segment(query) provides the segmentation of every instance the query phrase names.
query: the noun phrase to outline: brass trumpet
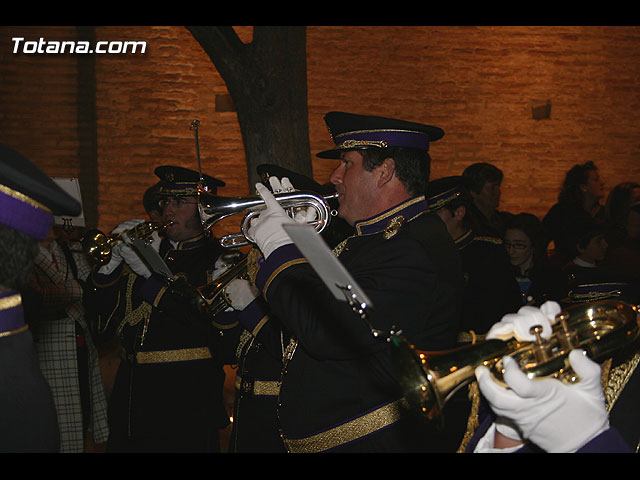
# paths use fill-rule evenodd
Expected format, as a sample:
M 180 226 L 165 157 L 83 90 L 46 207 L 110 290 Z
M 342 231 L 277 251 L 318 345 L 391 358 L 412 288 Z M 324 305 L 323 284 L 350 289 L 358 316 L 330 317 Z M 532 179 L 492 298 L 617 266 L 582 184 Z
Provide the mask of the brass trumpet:
M 224 311 L 231 306 L 231 302 L 226 293 L 226 288 L 230 282 L 237 278 L 247 278 L 247 264 L 248 258 L 245 256 L 233 264 L 230 268 L 219 277 L 212 282 L 197 288 L 199 307 L 200 312 L 206 312 L 206 316 L 213 318 L 219 313 Z
M 86 232 L 81 241 L 83 251 L 94 261 L 99 265 L 105 265 L 111 258 L 112 250 L 116 243 L 121 240 L 125 234 L 130 238 L 137 238 L 143 240 L 149 239 L 154 231 L 160 231 L 169 225 L 156 222 L 147 221 L 142 222 L 130 229 L 115 235 L 107 235 L 97 229 L 91 229 Z
M 391 335 L 392 353 L 396 375 L 411 409 L 427 420 L 440 418 L 444 405 L 458 389 L 474 380 L 476 367 L 483 365 L 489 369 L 495 380 L 504 385 L 502 361 L 503 356 L 510 356 L 518 363 L 522 371 L 531 379 L 538 379 L 554 377 L 564 382 L 575 382 L 580 381 L 570 367 L 568 353 L 575 348 L 584 349 L 591 360 L 601 363 L 623 348 L 632 346 L 639 336 L 638 314 L 637 307 L 619 300 L 604 300 L 599 302 L 574 305 L 562 311 L 552 324 L 552 336 L 548 339 L 542 339 L 536 329 L 536 342 L 519 342 L 514 339 L 507 341 L 492 339 L 476 344 L 462 347 L 443 353 L 426 352 L 415 349 L 407 340 L 398 335 Z
M 220 239 L 220 244 L 224 247 L 231 248 L 255 243 L 248 233 L 248 229 L 253 218 L 267 207 L 259 195 L 243 197 L 225 197 L 213 195 L 203 191 L 200 195 L 199 211 L 201 220 L 206 231 L 219 221 L 234 214 L 244 213 L 245 216 L 241 224 L 241 233 L 232 234 L 224 236 Z M 293 217 L 299 208 L 313 207 L 316 211 L 316 219 L 312 224 L 318 233 L 322 232 L 328 225 L 332 216 L 337 213 L 330 208 L 328 201 L 337 197 L 337 192 L 329 195 L 323 195 L 310 191 L 297 190 L 290 192 L 273 194 L 280 205 Z

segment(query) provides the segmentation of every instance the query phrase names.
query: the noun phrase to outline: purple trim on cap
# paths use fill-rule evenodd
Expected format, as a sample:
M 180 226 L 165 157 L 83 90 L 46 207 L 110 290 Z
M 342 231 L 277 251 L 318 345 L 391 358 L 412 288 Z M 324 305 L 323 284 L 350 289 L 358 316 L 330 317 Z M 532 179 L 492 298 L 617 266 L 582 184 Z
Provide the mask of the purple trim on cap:
M 337 147 L 348 147 L 349 142 L 383 142 L 387 145 L 376 145 L 379 146 L 390 146 L 409 147 L 427 150 L 429 149 L 429 137 L 425 134 L 420 132 L 404 130 L 364 130 L 344 133 L 336 136 L 335 140 Z
M 37 240 L 43 240 L 47 235 L 53 222 L 54 218 L 51 212 L 28 203 L 4 191 L 0 191 L 0 223 L 16 230 L 20 231 Z
M 9 332 L 24 327 L 25 324 L 24 319 L 24 315 L 21 298 L 18 303 L 10 305 L 5 308 L 0 308 L 0 333 Z M 0 297 L 0 302 L 14 295 L 20 296 L 18 292 L 12 290 L 1 293 Z

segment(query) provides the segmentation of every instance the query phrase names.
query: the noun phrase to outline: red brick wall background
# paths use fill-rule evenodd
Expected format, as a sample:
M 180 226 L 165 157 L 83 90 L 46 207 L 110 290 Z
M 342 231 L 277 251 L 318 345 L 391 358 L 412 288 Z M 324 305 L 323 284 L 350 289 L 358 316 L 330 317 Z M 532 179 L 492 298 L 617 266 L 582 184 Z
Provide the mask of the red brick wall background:
M 640 89 L 640 27 L 632 26 L 355 26 L 311 26 L 307 29 L 309 122 L 312 154 L 331 145 L 322 117 L 329 109 L 390 116 L 437 125 L 446 131 L 444 139 L 432 145 L 432 178 L 461 173 L 466 166 L 479 160 L 494 163 L 505 172 L 501 209 L 517 212 L 529 211 L 542 216 L 554 202 L 565 171 L 576 163 L 592 160 L 599 166 L 608 189 L 625 180 L 640 181 Z M 164 163 L 196 168 L 195 143 L 189 122 L 199 118 L 203 170 L 227 181 L 223 195 L 248 195 L 242 140 L 234 112 L 216 110 L 216 100 L 227 96 L 226 87 L 206 54 L 185 28 L 178 26 L 96 26 L 96 40 L 147 41 L 146 54 L 95 55 L 95 153 L 97 182 L 81 185 L 86 198 L 97 198 L 97 226 L 107 231 L 125 219 L 144 216 L 140 196 L 155 180 L 153 168 Z M 0 140 L 16 147 L 52 176 L 77 176 L 81 168 L 79 152 L 85 120 L 78 95 L 78 60 L 73 54 L 13 54 L 13 36 L 33 40 L 75 40 L 77 28 L 64 26 L 0 27 Z M 314 175 L 319 182 L 326 182 L 335 162 L 314 158 Z M 532 106 L 551 103 L 550 119 L 534 120 Z M 244 39 L 251 40 L 250 26 L 237 29 Z

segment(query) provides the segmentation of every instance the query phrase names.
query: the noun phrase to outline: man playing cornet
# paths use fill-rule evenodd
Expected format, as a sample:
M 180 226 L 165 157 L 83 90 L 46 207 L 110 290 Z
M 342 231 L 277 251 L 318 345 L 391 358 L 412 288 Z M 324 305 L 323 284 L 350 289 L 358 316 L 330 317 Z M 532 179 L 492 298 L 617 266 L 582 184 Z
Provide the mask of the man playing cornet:
M 424 192 L 429 173 L 428 144 L 444 135 L 440 128 L 386 118 L 331 112 L 325 118 L 337 147 L 318 156 L 341 161 L 330 178 L 339 194 L 339 215 L 355 228 L 355 233 L 337 246 L 334 252 L 376 305 L 368 320 L 373 327 L 382 331 L 399 328 L 414 342 L 430 351 L 453 347 L 460 326 L 456 303 L 462 278 L 459 257 L 442 221 L 427 212 Z M 282 228 L 282 223 L 293 222 L 265 186 L 258 184 L 256 188 L 268 207 L 252 223 L 249 232 L 264 256 L 256 281 L 272 313 L 294 337 L 285 349 L 277 413 L 284 442 L 289 452 L 349 451 L 353 452 L 394 451 L 399 452 L 428 450 L 430 440 L 405 414 L 402 394 L 392 371 L 389 343 L 374 336 L 368 324 L 356 315 L 346 302 L 336 301 Z
M 110 432 L 107 451 L 148 452 L 194 452 L 219 451 L 218 431 L 230 423 L 221 399 L 224 379 L 223 360 L 210 345 L 223 336 L 225 329 L 235 326 L 234 312 L 223 312 L 214 318 L 204 318 L 196 312 L 190 300 L 176 285 L 198 287 L 209 283 L 227 268 L 223 255 L 227 253 L 212 236 L 205 235 L 198 213 L 198 187 L 201 180 L 199 173 L 178 167 L 164 166 L 155 170 L 161 182 L 159 192 L 163 221 L 167 225 L 166 234 L 158 247 L 158 253 L 174 275 L 174 283 L 153 272 L 126 241 L 115 244 L 110 263 L 95 270 L 92 275 L 94 293 L 90 303 L 97 305 L 97 326 L 102 336 L 118 335 L 124 351 L 109 404 Z M 202 180 L 212 194 L 225 183 L 205 175 Z

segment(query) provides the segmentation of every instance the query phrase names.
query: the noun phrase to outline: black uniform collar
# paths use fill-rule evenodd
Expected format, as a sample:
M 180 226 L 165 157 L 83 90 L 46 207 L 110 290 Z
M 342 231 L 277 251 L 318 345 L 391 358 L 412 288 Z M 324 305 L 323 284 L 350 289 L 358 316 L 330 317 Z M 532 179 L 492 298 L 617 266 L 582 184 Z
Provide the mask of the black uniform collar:
M 459 251 L 460 250 L 461 250 L 473 242 L 475 238 L 475 235 L 471 229 L 468 229 L 464 234 L 457 238 L 454 242 Z
M 178 242 L 173 242 L 169 240 L 169 244 L 172 250 L 189 250 L 201 247 L 205 245 L 207 241 L 207 236 L 205 233 L 201 233 L 201 234 L 186 240 Z
M 409 199 L 402 203 L 370 218 L 358 221 L 354 225 L 355 230 L 357 235 L 368 235 L 383 232 L 386 238 L 389 238 L 395 234 L 403 223 L 410 221 L 417 216 L 428 211 L 428 206 L 423 194 Z

